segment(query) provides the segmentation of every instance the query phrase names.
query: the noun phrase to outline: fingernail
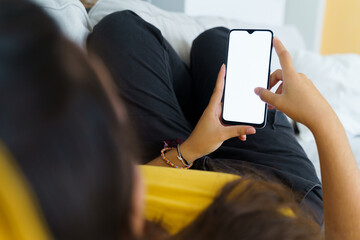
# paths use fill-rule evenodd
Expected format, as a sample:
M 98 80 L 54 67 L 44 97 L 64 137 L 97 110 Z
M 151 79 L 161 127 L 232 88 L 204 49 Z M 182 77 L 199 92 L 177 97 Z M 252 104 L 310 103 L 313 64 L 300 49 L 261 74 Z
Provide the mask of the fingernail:
M 255 134 L 256 132 L 257 131 L 253 128 L 247 128 L 247 134 Z
M 274 36 L 274 40 L 276 40 L 276 41 L 280 39 L 276 36 Z
M 261 90 L 261 89 L 262 88 L 258 87 L 254 89 L 255 94 L 258 95 L 260 94 Z
M 246 141 L 247 137 L 248 136 L 244 135 L 241 140 L 244 141 Z

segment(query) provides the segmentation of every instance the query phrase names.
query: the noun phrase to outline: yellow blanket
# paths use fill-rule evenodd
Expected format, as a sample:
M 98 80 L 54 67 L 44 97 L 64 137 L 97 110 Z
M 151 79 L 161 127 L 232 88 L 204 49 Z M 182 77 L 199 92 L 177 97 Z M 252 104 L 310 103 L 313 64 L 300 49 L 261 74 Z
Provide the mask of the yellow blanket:
M 44 219 L 41 215 L 37 204 L 35 198 L 25 180 L 14 161 L 10 158 L 10 154 L 5 149 L 0 141 L 0 240 L 16 239 L 17 240 L 40 240 L 51 239 L 50 235 L 47 229 Z
M 145 218 L 150 221 L 157 222 L 171 234 L 177 233 L 182 228 L 194 220 L 202 210 L 208 207 L 224 185 L 230 181 L 238 179 L 238 176 L 221 173 L 192 170 L 182 170 L 163 167 L 147 166 L 140 166 L 144 179 L 147 190 L 146 197 Z

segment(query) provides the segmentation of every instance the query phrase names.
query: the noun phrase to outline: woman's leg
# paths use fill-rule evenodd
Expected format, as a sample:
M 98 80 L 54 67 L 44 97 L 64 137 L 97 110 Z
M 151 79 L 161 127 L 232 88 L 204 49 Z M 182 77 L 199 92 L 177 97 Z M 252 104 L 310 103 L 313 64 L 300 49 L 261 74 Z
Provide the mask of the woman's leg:
M 120 96 L 125 100 L 131 119 L 135 123 L 142 148 L 143 156 L 145 163 L 158 156 L 163 145 L 163 140 L 186 139 L 191 132 L 191 126 L 185 117 L 184 111 L 190 111 L 192 83 L 188 69 L 161 34 L 159 30 L 152 25 L 146 22 L 130 10 L 111 14 L 100 21 L 88 38 L 88 46 L 89 50 L 96 53 L 102 60 L 110 71 L 117 86 Z

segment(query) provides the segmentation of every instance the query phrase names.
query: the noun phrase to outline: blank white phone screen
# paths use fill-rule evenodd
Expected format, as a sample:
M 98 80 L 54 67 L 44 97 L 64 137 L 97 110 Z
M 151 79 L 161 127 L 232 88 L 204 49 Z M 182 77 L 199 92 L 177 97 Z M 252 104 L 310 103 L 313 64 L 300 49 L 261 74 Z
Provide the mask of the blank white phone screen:
M 272 31 L 255 31 L 251 34 L 247 31 L 233 30 L 229 36 L 228 54 L 226 76 L 226 83 L 224 96 L 223 119 L 227 121 L 256 124 L 262 124 L 265 119 L 266 104 L 253 92 L 256 87 L 267 88 L 267 84 L 269 76 L 270 59 L 272 42 Z

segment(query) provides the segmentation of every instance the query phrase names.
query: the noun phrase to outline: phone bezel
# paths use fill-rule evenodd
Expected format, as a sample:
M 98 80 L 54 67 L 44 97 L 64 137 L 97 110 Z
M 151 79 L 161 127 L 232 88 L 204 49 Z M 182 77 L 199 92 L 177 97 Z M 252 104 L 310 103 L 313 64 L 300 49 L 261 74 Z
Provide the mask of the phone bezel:
M 228 34 L 227 52 L 226 61 L 226 71 L 227 69 L 227 64 L 228 60 L 229 52 L 230 34 L 235 31 L 245 31 L 249 33 L 250 34 L 254 33 L 256 31 L 263 31 L 270 32 L 272 37 L 271 38 L 270 51 L 270 55 L 268 71 L 267 90 L 269 87 L 270 81 L 271 63 L 273 44 L 273 39 L 274 35 L 272 31 L 269 29 L 231 29 Z M 265 103 L 265 107 L 264 111 L 265 111 L 263 122 L 260 124 L 245 122 L 228 121 L 224 119 L 222 111 L 221 119 L 224 124 L 229 125 L 245 125 L 252 126 L 256 128 L 263 128 L 266 126 L 266 122 L 268 109 L 268 105 L 269 104 Z M 223 106 L 224 108 L 225 103 L 225 99 L 226 79 L 226 75 L 225 73 L 224 85 L 223 96 L 222 100 Z

